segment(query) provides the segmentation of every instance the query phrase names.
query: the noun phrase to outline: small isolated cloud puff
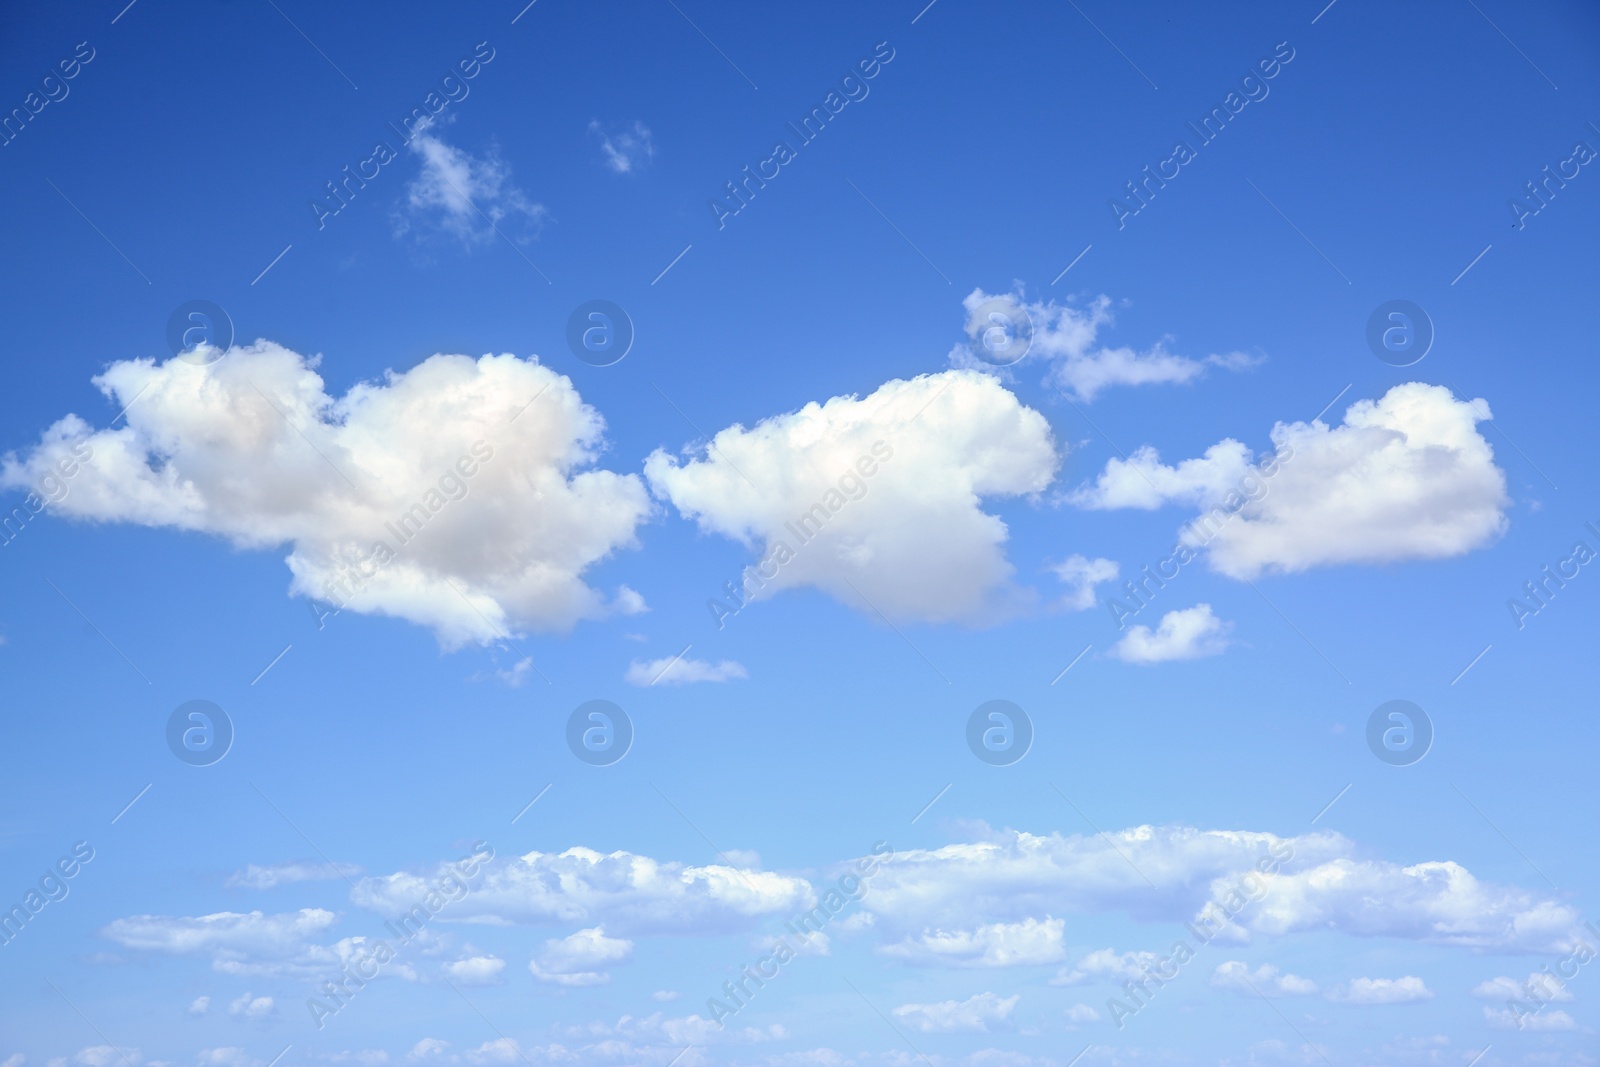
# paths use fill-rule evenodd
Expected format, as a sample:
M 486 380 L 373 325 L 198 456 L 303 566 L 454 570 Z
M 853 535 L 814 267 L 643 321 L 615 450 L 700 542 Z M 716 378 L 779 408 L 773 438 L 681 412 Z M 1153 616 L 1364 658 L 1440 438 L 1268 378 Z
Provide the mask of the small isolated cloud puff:
M 194 1016 L 203 1016 L 209 1013 L 210 997 L 206 995 L 202 995 L 197 997 L 192 1001 L 187 1010 L 187 1014 Z
M 354 877 L 363 873 L 363 868 L 356 864 L 301 860 L 261 866 L 250 864 L 243 870 L 230 875 L 224 884 L 231 888 L 270 889 L 282 885 L 309 881 L 334 880 L 344 877 Z
M 1348 984 L 1328 991 L 1328 999 L 1339 1002 L 1362 1005 L 1396 1004 L 1420 1002 L 1434 998 L 1434 993 L 1426 987 L 1422 979 L 1415 976 L 1407 976 L 1396 979 L 1374 978 L 1353 978 Z
M 1320 421 L 1275 424 L 1270 434 L 1277 451 L 1252 467 L 1249 449 L 1231 438 L 1214 445 L 1201 457 L 1167 467 L 1152 448 L 1140 448 L 1127 460 L 1112 458 L 1096 481 L 1073 494 L 1072 501 L 1085 508 L 1151 508 L 1173 502 L 1198 506 L 1203 514 L 1185 527 L 1180 540 L 1192 549 L 1207 548 L 1210 567 L 1232 578 L 1251 579 L 1262 573 L 1294 573 L 1318 566 L 1454 557 L 1486 545 L 1505 532 L 1507 497 L 1504 473 L 1495 465 L 1492 448 L 1475 425 L 1492 417 L 1485 401 L 1459 401 L 1445 387 L 1413 382 L 1392 387 L 1380 400 L 1359 400 L 1347 409 L 1342 426 L 1331 428 Z
M 1112 560 L 1100 558 L 1091 559 L 1075 554 L 1056 564 L 1051 565 L 1050 569 L 1067 588 L 1067 592 L 1058 603 L 1066 611 L 1083 611 L 1094 607 L 1097 600 L 1095 590 L 1097 585 L 1116 580 L 1119 575 L 1119 566 Z
M 1029 918 L 1021 922 L 983 924 L 971 930 L 925 931 L 917 936 L 880 947 L 880 953 L 920 966 L 989 967 L 1030 966 L 1058 963 L 1064 958 L 1064 920 L 1051 918 L 1040 920 Z
M 441 1039 L 424 1037 L 415 1044 L 407 1055 L 407 1059 L 418 1060 L 441 1056 L 450 1046 L 450 1042 Z
M 275 1000 L 269 996 L 255 997 L 249 992 L 245 992 L 229 1004 L 228 1012 L 231 1017 L 257 1020 L 265 1018 L 272 1014 Z
M 965 1001 L 951 1000 L 933 1004 L 905 1004 L 893 1009 L 892 1014 L 916 1027 L 920 1031 L 926 1033 L 989 1032 L 991 1028 L 1005 1025 L 1020 999 L 1020 995 L 1002 998 L 990 991 L 971 996 Z
M 1157 962 L 1158 956 L 1153 952 L 1130 952 L 1119 954 L 1110 948 L 1088 952 L 1071 969 L 1063 968 L 1047 982 L 1053 986 L 1069 986 L 1093 981 L 1100 982 L 1113 982 L 1139 978 Z
M 649 661 L 632 661 L 624 679 L 630 684 L 641 687 L 656 685 L 680 685 L 701 682 L 724 682 L 748 677 L 746 669 L 736 661 L 726 660 L 715 663 L 683 657 L 670 657 Z
M 1069 1007 L 1064 1014 L 1069 1022 L 1075 1023 L 1099 1021 L 1101 1017 L 1100 1012 L 1092 1006 L 1084 1003 L 1079 1003 Z
M 1142 353 L 1130 347 L 1111 348 L 1095 344 L 1100 328 L 1113 324 L 1112 299 L 1102 294 L 1081 310 L 1069 304 L 1024 301 L 1019 293 L 995 295 L 976 289 L 962 301 L 968 317 L 965 326 L 967 341 L 950 351 L 952 366 L 993 370 L 993 365 L 982 357 L 985 349 L 1000 355 L 1029 335 L 1026 355 L 1021 359 L 1048 363 L 1047 382 L 1070 391 L 1079 400 L 1088 404 L 1103 389 L 1117 385 L 1183 384 L 1203 376 L 1209 364 L 1235 370 L 1258 364 L 1260 360 L 1239 351 L 1198 360 L 1169 353 L 1160 341 Z
M 477 955 L 445 963 L 442 968 L 444 974 L 451 980 L 462 984 L 480 986 L 504 984 L 502 973 L 506 964 L 506 960 L 490 955 Z
M 414 233 L 420 237 L 424 226 L 443 232 L 469 247 L 493 242 L 499 234 L 523 242 L 535 235 L 547 212 L 544 206 L 530 201 L 510 180 L 511 170 L 493 149 L 482 159 L 445 143 L 434 129 L 435 119 L 420 123 L 408 147 L 421 161 L 420 173 L 407 185 L 403 211 L 395 216 L 396 237 Z
M 642 122 L 636 121 L 619 127 L 608 133 L 598 121 L 594 119 L 588 126 L 589 133 L 598 138 L 605 165 L 614 172 L 620 174 L 633 173 L 647 165 L 653 157 L 655 151 L 652 133 Z
M 646 460 L 645 475 L 652 489 L 706 531 L 728 537 L 759 551 L 759 561 L 745 569 L 741 592 L 708 604 L 719 623 L 747 602 L 808 585 L 867 615 L 932 622 L 985 619 L 1018 593 L 1010 588 L 1011 567 L 1003 553 L 1008 530 L 1003 520 L 982 510 L 983 498 L 1034 495 L 1049 485 L 1060 462 L 1049 424 L 992 378 L 974 371 L 957 370 L 887 383 L 865 398 L 840 396 L 762 421 L 751 430 L 737 424 L 716 434 L 705 457 L 682 462 L 659 449 Z
M 1233 625 L 1216 617 L 1210 605 L 1202 603 L 1191 608 L 1171 611 L 1162 616 L 1155 630 L 1143 625 L 1132 625 L 1107 654 L 1125 662 L 1146 665 L 1177 660 L 1189 660 L 1220 654 L 1228 645 L 1226 637 Z
M 1215 988 L 1231 990 L 1245 996 L 1293 996 L 1312 995 L 1319 991 L 1315 982 L 1291 974 L 1281 973 L 1275 965 L 1262 964 L 1253 971 L 1243 961 L 1227 961 L 1217 967 L 1209 982 Z
M 74 414 L 57 421 L 23 459 L 9 454 L 0 465 L 0 485 L 32 485 L 78 441 L 94 450 L 54 510 L 73 518 L 192 530 L 222 536 L 241 548 L 270 549 L 288 542 L 292 593 L 328 602 L 327 608 L 396 616 L 431 628 L 446 648 L 491 640 L 519 627 L 556 632 L 613 610 L 582 578 L 583 570 L 633 541 L 635 530 L 652 506 L 640 478 L 591 468 L 603 447 L 604 419 L 580 399 L 570 380 L 539 364 L 510 355 L 435 355 L 380 382 L 355 384 L 342 398 L 328 395 L 313 359 L 261 340 L 202 368 L 180 360 L 115 362 L 93 382 L 119 406 L 128 405 L 124 427 L 94 431 Z
M 577 931 L 565 938 L 546 940 L 543 952 L 529 963 L 529 970 L 538 981 L 571 986 L 589 986 L 609 983 L 610 975 L 603 968 L 630 961 L 634 942 L 624 939 L 606 937 L 601 926 Z

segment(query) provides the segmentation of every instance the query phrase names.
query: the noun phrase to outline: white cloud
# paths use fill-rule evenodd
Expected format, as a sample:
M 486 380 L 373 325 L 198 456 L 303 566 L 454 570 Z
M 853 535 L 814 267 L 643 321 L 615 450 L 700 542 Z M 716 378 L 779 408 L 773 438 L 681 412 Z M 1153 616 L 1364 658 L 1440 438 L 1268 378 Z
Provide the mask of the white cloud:
M 511 1064 L 521 1062 L 524 1057 L 524 1052 L 515 1040 L 507 1037 L 503 1037 L 490 1041 L 486 1041 L 476 1049 L 466 1052 L 467 1061 L 474 1064 Z
M 460 984 L 482 986 L 502 984 L 504 980 L 502 974 L 506 964 L 503 959 L 490 955 L 476 955 L 470 957 L 448 962 L 443 965 L 443 972 L 450 980 Z
M 1412 1003 L 1432 999 L 1434 994 L 1418 976 L 1407 976 L 1396 979 L 1359 977 L 1351 980 L 1348 984 L 1329 991 L 1328 998 L 1337 1002 L 1365 1005 Z
M 681 993 L 676 991 L 664 990 L 659 990 L 652 993 L 652 998 L 658 1002 L 671 1002 L 680 999 Z
M 1569 1031 L 1577 1029 L 1577 1023 L 1570 1014 L 1562 1010 L 1517 1012 L 1507 1008 L 1493 1008 L 1486 1005 L 1483 1009 L 1484 1018 L 1491 1027 L 1497 1029 L 1512 1029 L 1545 1032 Z
M 604 968 L 627 962 L 632 958 L 633 944 L 630 940 L 606 937 L 602 927 L 579 930 L 565 938 L 546 940 L 543 952 L 529 963 L 529 970 L 538 981 L 571 986 L 590 986 L 608 983 L 611 977 Z
M 250 992 L 246 992 L 230 1003 L 228 1009 L 230 1016 L 254 1020 L 264 1019 L 272 1014 L 275 1000 L 269 996 L 253 997 Z
M 1281 973 L 1275 965 L 1261 964 L 1253 971 L 1243 961 L 1227 961 L 1217 967 L 1210 980 L 1212 987 L 1229 990 L 1248 996 L 1299 996 L 1315 994 L 1318 990 L 1316 983 L 1292 974 Z
M 119 1048 L 109 1045 L 100 1045 L 82 1048 L 72 1058 L 72 1062 L 80 1067 L 113 1067 L 117 1065 L 125 1067 L 129 1064 L 137 1065 L 143 1059 L 140 1051 L 135 1048 Z
M 307 908 L 297 912 L 268 915 L 256 910 L 248 913 L 222 912 L 195 917 L 140 915 L 114 920 L 100 933 L 125 948 L 178 955 L 210 955 L 214 968 L 225 973 L 251 973 L 251 966 L 266 961 L 283 972 L 315 973 L 331 964 L 337 968 L 337 953 L 310 940 L 328 931 L 337 920 L 333 913 L 323 909 Z
M 1060 606 L 1069 611 L 1087 610 L 1095 606 L 1097 600 L 1095 590 L 1097 585 L 1116 580 L 1119 575 L 1119 567 L 1114 561 L 1102 558 L 1089 559 L 1081 555 L 1075 554 L 1049 567 L 1067 587 L 1067 593 L 1059 602 Z
M 763 917 L 791 914 L 815 904 L 815 893 L 804 879 L 763 871 L 723 865 L 692 866 L 621 851 L 605 854 L 579 846 L 559 854 L 534 852 L 501 860 L 484 869 L 471 894 L 451 904 L 451 921 L 544 924 L 590 923 L 632 933 L 675 932 L 735 932 L 749 929 Z M 426 895 L 437 878 L 454 868 L 442 867 L 434 874 L 405 872 L 363 879 L 352 893 L 352 900 L 358 905 L 390 916 L 405 912 Z
M 925 931 L 911 938 L 881 947 L 880 953 L 920 966 L 991 967 L 1030 966 L 1060 962 L 1064 957 L 1064 920 L 1047 918 L 1043 921 L 1029 918 L 1020 922 L 982 924 L 971 930 Z
M 1112 949 L 1107 948 L 1089 952 L 1077 961 L 1073 968 L 1062 968 L 1047 984 L 1055 986 L 1075 985 L 1091 981 L 1102 982 L 1115 982 L 1138 978 L 1159 959 L 1158 954 L 1151 952 L 1130 952 L 1119 954 Z
M 665 657 L 650 661 L 632 661 L 624 678 L 629 684 L 642 687 L 654 685 L 680 685 L 701 682 L 721 682 L 748 678 L 747 670 L 740 664 L 730 660 L 723 660 L 716 663 L 684 657 Z
M 1097 334 L 1113 322 L 1110 297 L 1101 295 L 1081 309 L 1066 303 L 1024 301 L 1019 294 L 988 294 L 977 288 L 962 301 L 967 312 L 966 343 L 955 346 L 950 355 L 952 365 L 980 369 L 990 366 L 995 356 L 984 357 L 984 352 L 1001 353 L 1003 363 L 1017 339 L 1032 335 L 1024 360 L 1048 363 L 1047 381 L 1068 390 L 1081 402 L 1090 402 L 1105 388 L 1122 385 L 1183 384 L 1201 377 L 1209 364 L 1236 371 L 1261 361 L 1238 351 L 1197 360 L 1167 352 L 1164 339 L 1142 352 L 1126 346 L 1113 348 L 1097 344 Z
M 437 229 L 468 246 L 492 243 L 502 235 L 519 243 L 535 236 L 547 213 L 543 205 L 530 201 L 511 181 L 511 171 L 492 147 L 485 157 L 477 157 L 444 142 L 430 121 L 420 125 L 407 146 L 420 160 L 420 172 L 406 187 L 405 209 L 394 218 L 398 237 L 426 228 Z
M 196 1060 L 203 1067 L 255 1067 L 263 1062 L 249 1055 L 244 1049 L 237 1047 L 217 1047 L 204 1049 L 197 1053 Z
M 0 1062 L 0 1067 L 22 1067 L 26 1062 L 26 1056 L 21 1053 L 13 1053 L 4 1060 Z
M 419 1040 L 412 1048 L 408 1054 L 409 1059 L 417 1060 L 440 1056 L 450 1047 L 450 1042 L 432 1037 Z
M 1163 615 L 1155 629 L 1142 625 L 1130 626 L 1108 654 L 1126 662 L 1146 665 L 1177 660 L 1187 660 L 1220 654 L 1227 646 L 1226 635 L 1232 630 L 1232 624 L 1216 617 L 1210 605 L 1203 602 L 1191 608 L 1171 611 Z
M 1100 1012 L 1092 1006 L 1084 1003 L 1079 1003 L 1071 1006 L 1064 1013 L 1069 1022 L 1077 1023 L 1098 1021 L 1102 1018 Z
M 201 368 L 175 358 L 158 366 L 147 360 L 116 362 L 94 382 L 119 407 L 131 402 L 123 428 L 93 431 L 74 414 L 59 420 L 26 458 L 5 457 L 0 484 L 31 484 L 76 441 L 88 441 L 94 452 L 53 510 L 75 518 L 192 530 L 222 536 L 241 548 L 270 549 L 288 543 L 291 592 L 362 612 L 397 616 L 432 628 L 448 648 L 522 627 L 555 632 L 609 612 L 603 596 L 582 581 L 582 571 L 633 540 L 650 504 L 640 478 L 591 468 L 603 446 L 604 422 L 561 374 L 514 356 L 436 355 L 381 382 L 356 384 L 340 399 L 328 394 L 312 360 L 263 340 Z M 379 541 L 394 557 L 384 566 Z
M 1122 912 L 1142 922 L 1195 922 L 1216 929 L 1216 937 L 1234 941 L 1313 930 L 1511 951 L 1566 951 L 1573 942 L 1579 918 L 1571 906 L 1517 887 L 1480 881 L 1458 863 L 1434 860 L 1405 866 L 1366 856 L 1341 834 L 1323 831 L 1285 838 L 1264 832 L 1142 826 L 1101 835 L 1036 835 L 1017 830 L 995 831 L 986 840 L 898 852 L 873 875 L 871 894 L 863 901 L 887 944 L 931 929 L 964 929 L 976 922 L 1019 922 L 1052 914 Z
M 1548 1001 L 1564 1002 L 1574 1000 L 1573 996 L 1558 978 L 1545 972 L 1532 972 L 1523 984 L 1507 976 L 1500 976 L 1483 982 L 1472 989 L 1471 995 L 1482 999 L 1503 1000 L 1530 1000 L 1536 998 Z
M 866 397 L 840 396 L 762 421 L 751 430 L 737 424 L 716 433 L 704 457 L 680 462 L 659 449 L 646 460 L 645 473 L 652 489 L 706 531 L 734 539 L 760 554 L 742 578 L 752 600 L 786 589 L 811 586 L 866 614 L 934 622 L 986 617 L 1017 596 L 1002 548 L 1009 535 L 1004 521 L 982 509 L 985 498 L 1032 495 L 1049 486 L 1059 461 L 1049 424 L 993 379 L 975 371 L 952 371 L 887 383 Z M 724 600 L 729 614 L 739 604 Z
M 197 997 L 192 1001 L 187 1010 L 187 1014 L 194 1016 L 203 1016 L 209 1013 L 210 997 L 206 995 L 202 995 Z
M 590 122 L 588 129 L 590 134 L 598 138 L 604 162 L 613 172 L 621 174 L 632 173 L 648 165 L 654 154 L 653 134 L 642 122 L 636 121 L 616 128 L 608 133 L 596 119 Z
M 1166 467 L 1152 448 L 1139 449 L 1128 460 L 1112 459 L 1092 486 L 1081 487 L 1071 498 L 1080 506 L 1095 508 L 1152 508 L 1171 501 L 1199 507 L 1203 514 L 1183 529 L 1179 541 L 1193 551 L 1206 550 L 1212 568 L 1233 578 L 1250 579 L 1264 572 L 1292 573 L 1318 566 L 1454 557 L 1486 545 L 1507 529 L 1505 477 L 1476 424 L 1491 417 L 1485 401 L 1460 402 L 1444 387 L 1414 382 L 1392 387 L 1379 401 L 1361 400 L 1348 407 L 1342 425 L 1331 428 L 1320 421 L 1275 424 L 1270 434 L 1277 450 L 1253 463 L 1249 450 L 1231 438 L 1211 447 L 1202 458 Z
M 925 1033 L 948 1033 L 966 1031 L 989 1032 L 991 1028 L 1005 1025 L 1020 998 L 1018 994 L 1004 999 L 990 991 L 971 996 L 965 1001 L 951 1000 L 933 1004 L 905 1004 L 893 1009 L 892 1014 Z
M 362 874 L 363 870 L 359 865 L 347 863 L 330 864 L 323 861 L 300 860 L 262 866 L 252 864 L 230 876 L 225 883 L 228 887 L 259 889 L 270 889 L 278 886 L 308 881 L 335 880 L 344 877 L 353 877 Z

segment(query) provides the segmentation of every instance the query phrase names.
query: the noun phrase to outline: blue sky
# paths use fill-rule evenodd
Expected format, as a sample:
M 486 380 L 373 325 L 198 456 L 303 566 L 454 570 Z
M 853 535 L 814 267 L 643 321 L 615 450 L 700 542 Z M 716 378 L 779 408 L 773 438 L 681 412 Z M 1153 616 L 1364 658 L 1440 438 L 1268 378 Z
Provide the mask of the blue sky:
M 1592 554 L 1600 552 L 1588 331 L 1577 305 L 1595 279 L 1598 15 L 1582 4 L 1082 5 L 581 5 L 552 1 L 327 11 L 280 1 L 176 6 L 141 0 L 0 15 L 0 181 L 12 211 L 5 259 L 0 663 L 10 707 L 0 767 L 0 1067 L 294 1067 L 338 1063 L 746 1065 L 1595 1064 L 1595 910 Z M 1023 709 L 1033 740 L 1020 760 L 986 762 L 968 747 L 969 717 L 995 699 Z M 595 699 L 623 709 L 632 746 L 603 766 L 569 748 L 569 719 Z M 1434 736 L 1420 760 L 1370 749 L 1369 719 L 1393 699 L 1421 707 Z M 622 310 L 634 341 L 616 363 L 568 345 L 573 314 L 596 299 Z M 174 710 L 196 699 L 223 709 L 233 736 L 220 760 L 168 747 Z M 1416 363 L 1371 348 L 1368 320 L 1399 299 L 1433 335 Z M 234 345 L 173 351 L 168 323 L 191 300 L 222 308 Z M 805 139 L 791 126 L 820 107 L 827 125 Z

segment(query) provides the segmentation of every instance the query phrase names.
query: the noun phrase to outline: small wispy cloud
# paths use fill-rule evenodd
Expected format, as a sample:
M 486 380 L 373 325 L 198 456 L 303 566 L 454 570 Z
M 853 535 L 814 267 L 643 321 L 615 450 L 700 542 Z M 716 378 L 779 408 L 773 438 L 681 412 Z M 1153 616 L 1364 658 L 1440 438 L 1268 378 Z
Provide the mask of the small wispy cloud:
M 724 660 L 717 663 L 681 657 L 669 657 L 650 661 L 632 661 L 624 679 L 630 684 L 642 687 L 654 685 L 679 685 L 700 682 L 724 682 L 748 677 L 746 669 L 736 661 Z
M 500 159 L 493 146 L 482 156 L 475 156 L 442 140 L 435 121 L 419 125 L 408 147 L 421 161 L 420 173 L 407 185 L 403 206 L 395 218 L 396 236 L 424 240 L 433 232 L 443 233 L 469 247 L 489 243 L 499 234 L 520 243 L 534 238 L 548 211 L 543 205 L 532 201 L 511 181 L 511 167 Z
M 655 149 L 651 132 L 642 122 L 635 121 L 607 132 L 597 119 L 590 122 L 588 129 L 590 134 L 598 138 L 605 165 L 615 173 L 622 174 L 633 173 L 648 165 L 653 157 Z

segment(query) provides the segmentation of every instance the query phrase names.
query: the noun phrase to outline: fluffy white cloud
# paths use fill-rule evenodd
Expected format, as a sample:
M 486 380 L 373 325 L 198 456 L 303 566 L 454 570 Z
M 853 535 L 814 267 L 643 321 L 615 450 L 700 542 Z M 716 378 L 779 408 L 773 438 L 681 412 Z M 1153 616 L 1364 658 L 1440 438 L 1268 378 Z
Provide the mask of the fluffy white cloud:
M 421 1038 L 413 1047 L 408 1054 L 409 1059 L 418 1060 L 441 1056 L 450 1046 L 449 1042 L 441 1039 L 433 1038 Z
M 506 964 L 503 959 L 490 955 L 477 955 L 445 963 L 442 968 L 444 974 L 451 980 L 460 984 L 481 986 L 501 984 L 503 980 L 502 973 Z
M 196 1056 L 197 1063 L 204 1067 L 256 1067 L 263 1062 L 248 1054 L 244 1049 L 237 1047 L 217 1047 L 202 1049 Z
M 1522 984 L 1507 976 L 1500 976 L 1483 982 L 1472 989 L 1471 995 L 1482 999 L 1503 1000 L 1529 1000 L 1536 998 L 1548 1001 L 1570 1001 L 1574 999 L 1563 982 L 1551 974 L 1543 972 L 1532 972 Z
M 723 660 L 716 663 L 684 657 L 666 657 L 650 661 L 632 661 L 624 679 L 630 684 L 642 687 L 654 685 L 680 685 L 701 682 L 720 682 L 748 678 L 746 669 L 735 661 Z
M 77 442 L 94 450 L 54 509 L 73 518 L 178 528 L 223 536 L 239 547 L 268 549 L 288 543 L 293 592 L 362 612 L 396 616 L 432 627 L 446 646 L 492 639 L 518 627 L 557 631 L 609 611 L 604 598 L 581 579 L 584 569 L 632 541 L 651 504 L 638 477 L 590 469 L 603 446 L 604 422 L 561 374 L 514 356 L 434 355 L 409 370 L 331 397 L 315 369 L 317 361 L 264 341 L 231 351 L 210 366 L 140 360 L 113 363 L 94 383 L 119 406 L 130 403 L 123 428 L 94 431 L 74 414 L 59 420 L 25 458 L 5 457 L 0 484 L 33 484 Z
M 194 1016 L 203 1016 L 209 1013 L 210 1000 L 210 996 L 202 995 L 197 997 L 192 1001 L 187 1010 L 187 1014 Z
M 893 1009 L 892 1014 L 925 1033 L 946 1033 L 966 1031 L 987 1032 L 993 1027 L 1005 1025 L 1020 999 L 1020 995 L 1003 998 L 991 992 L 984 992 L 973 996 L 964 1001 L 951 1000 L 933 1004 L 905 1004 Z
M 683 461 L 657 450 L 644 464 L 650 487 L 707 532 L 721 534 L 758 551 L 759 560 L 743 572 L 748 598 L 761 599 L 784 589 L 811 586 L 864 613 L 936 622 L 987 616 L 1015 596 L 1003 547 L 1009 533 L 1003 520 L 982 510 L 983 499 L 1038 494 L 1050 484 L 1060 459 L 1047 422 L 989 376 L 973 371 L 951 371 L 886 383 L 867 397 L 840 396 L 762 421 L 751 430 L 737 424 L 715 434 L 704 457 Z M 727 601 L 728 614 L 739 607 L 738 601 Z
M 1060 962 L 1064 957 L 1064 920 L 1047 918 L 1042 921 L 1029 918 L 1019 922 L 982 924 L 971 930 L 945 930 L 925 931 L 911 938 L 882 946 L 879 952 L 915 965 L 931 966 L 986 967 L 1029 966 Z
M 1069 611 L 1088 610 L 1096 605 L 1095 586 L 1117 579 L 1120 567 L 1114 561 L 1102 558 L 1091 559 L 1075 554 L 1049 567 L 1068 589 L 1059 603 L 1061 607 Z
M 1395 979 L 1361 977 L 1353 979 L 1347 984 L 1329 991 L 1328 998 L 1339 1002 L 1364 1005 L 1412 1003 L 1432 999 L 1435 995 L 1418 976 L 1407 976 Z
M 1119 385 L 1182 384 L 1202 376 L 1209 365 L 1241 370 L 1260 361 L 1239 351 L 1198 360 L 1168 353 L 1162 340 L 1143 352 L 1127 347 L 1110 348 L 1096 343 L 1101 328 L 1113 324 L 1112 301 L 1102 294 L 1083 308 L 1053 302 L 1027 302 L 1018 294 L 989 294 L 977 288 L 962 301 L 968 317 L 964 328 L 968 340 L 951 351 L 951 363 L 959 367 L 980 368 L 1016 362 L 1014 354 L 1021 342 L 1029 344 L 1023 360 L 1047 363 L 1049 381 L 1072 392 L 1077 399 L 1090 403 L 1102 389 Z
M 129 1064 L 137 1065 L 143 1059 L 140 1050 L 133 1048 L 120 1049 L 110 1045 L 99 1045 L 82 1048 L 72 1058 L 72 1062 L 80 1067 L 113 1067 L 117 1065 L 125 1067 Z
M 245 992 L 229 1004 L 229 1016 L 254 1020 L 262 1019 L 272 1014 L 275 1000 L 269 996 L 254 997 L 250 992 Z
M 1104 835 L 1038 835 L 1012 830 L 991 833 L 987 840 L 899 852 L 874 875 L 871 895 L 864 900 L 887 944 L 920 934 L 927 929 L 965 929 L 975 921 L 1013 923 L 1050 914 L 1124 912 L 1141 921 L 1206 923 L 1222 938 L 1239 941 L 1306 930 L 1332 930 L 1359 937 L 1388 937 L 1469 947 L 1541 952 L 1564 950 L 1572 944 L 1579 918 L 1570 906 L 1517 887 L 1482 882 L 1454 861 L 1431 861 L 1404 866 L 1364 856 L 1348 838 L 1326 831 L 1285 838 L 1261 832 L 1142 826 Z
M 634 945 L 630 940 L 606 937 L 601 926 L 577 931 L 565 938 L 546 940 L 542 954 L 529 962 L 529 970 L 537 980 L 571 986 L 589 986 L 608 983 L 611 977 L 603 968 L 630 961 Z
M 1168 661 L 1196 659 L 1221 653 L 1227 646 L 1226 636 L 1233 625 L 1215 616 L 1210 604 L 1202 603 L 1191 608 L 1171 611 L 1163 615 L 1155 629 L 1142 625 L 1130 626 L 1108 654 L 1126 662 L 1146 665 Z
M 333 880 L 345 877 L 359 876 L 364 871 L 359 865 L 346 863 L 329 864 L 323 861 L 301 860 L 261 866 L 252 864 L 230 876 L 225 883 L 228 887 L 258 889 L 270 889 L 282 885 L 310 881 Z
M 591 923 L 630 933 L 675 932 L 734 932 L 748 929 L 763 917 L 803 910 L 815 903 L 815 893 L 804 879 L 758 870 L 723 865 L 691 866 L 621 851 L 605 854 L 580 846 L 559 854 L 534 852 L 497 861 L 479 874 L 476 889 L 450 906 L 450 921 L 543 924 Z M 352 893 L 354 903 L 386 915 L 400 915 L 429 893 L 433 883 L 454 868 L 446 866 L 433 873 L 402 873 L 364 878 Z
M 614 172 L 620 174 L 632 173 L 648 165 L 654 154 L 653 134 L 642 122 L 636 121 L 608 131 L 596 120 L 590 123 L 588 129 L 590 134 L 598 139 L 605 164 Z
M 1078 1003 L 1068 1008 L 1064 1013 L 1069 1022 L 1078 1023 L 1099 1021 L 1101 1017 L 1100 1012 L 1092 1006 L 1084 1003 Z
M 1261 964 L 1253 971 L 1243 961 L 1227 961 L 1217 967 L 1209 982 L 1214 987 L 1253 996 L 1258 993 L 1267 996 L 1298 996 L 1315 994 L 1319 990 L 1315 982 L 1287 973 L 1281 973 L 1275 965 Z
M 1166 467 L 1152 448 L 1139 449 L 1128 460 L 1112 459 L 1093 485 L 1081 488 L 1071 498 L 1081 506 L 1095 508 L 1152 508 L 1171 501 L 1200 507 L 1202 514 L 1182 530 L 1179 541 L 1191 550 L 1206 549 L 1211 567 L 1233 578 L 1251 579 L 1264 572 L 1292 573 L 1323 565 L 1445 558 L 1460 555 L 1493 541 L 1507 528 L 1505 479 L 1476 423 L 1492 417 L 1485 401 L 1459 401 L 1444 387 L 1415 382 L 1394 386 L 1379 400 L 1360 400 L 1346 410 L 1342 426 L 1330 427 L 1319 421 L 1275 424 L 1271 432 L 1276 452 L 1257 459 L 1238 441 L 1224 440 L 1201 458 Z
M 396 236 L 421 236 L 435 228 L 467 245 L 488 244 L 502 234 L 509 240 L 523 241 L 535 236 L 547 213 L 543 205 L 530 201 L 511 181 L 511 170 L 493 149 L 481 159 L 444 142 L 435 128 L 438 124 L 432 120 L 418 125 L 408 147 L 420 162 L 420 172 L 406 187 L 405 210 L 395 216 Z

